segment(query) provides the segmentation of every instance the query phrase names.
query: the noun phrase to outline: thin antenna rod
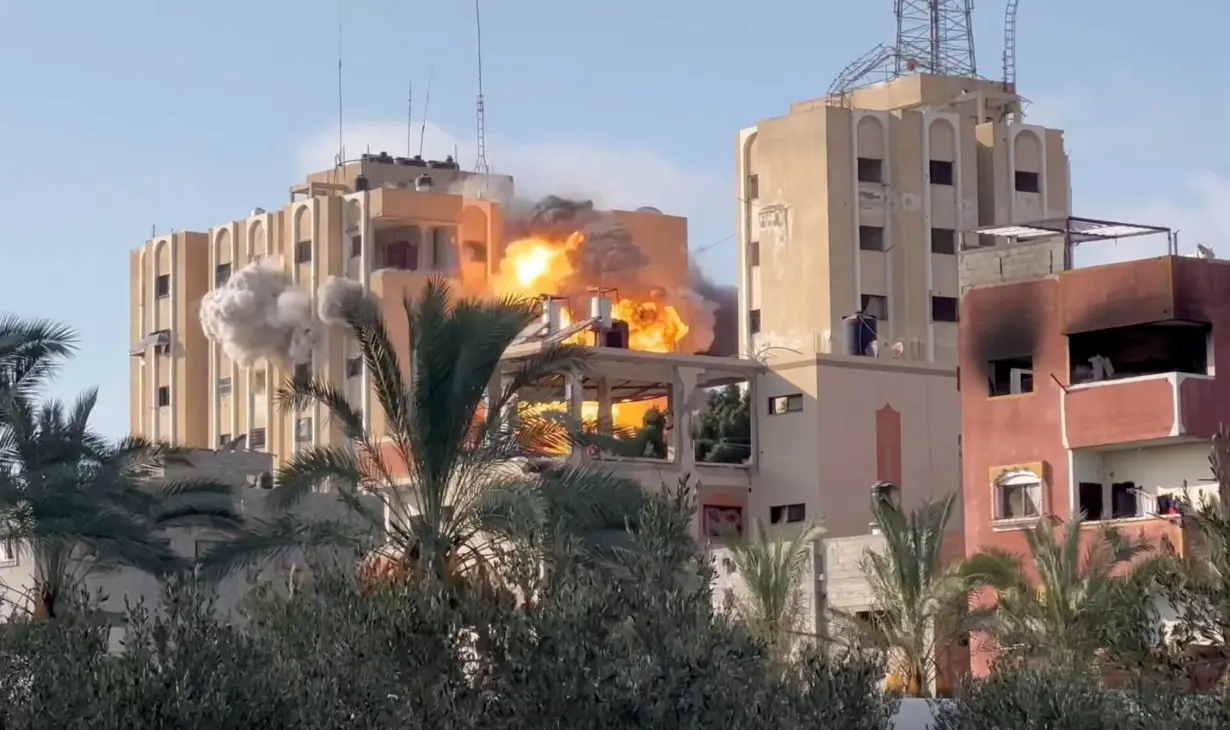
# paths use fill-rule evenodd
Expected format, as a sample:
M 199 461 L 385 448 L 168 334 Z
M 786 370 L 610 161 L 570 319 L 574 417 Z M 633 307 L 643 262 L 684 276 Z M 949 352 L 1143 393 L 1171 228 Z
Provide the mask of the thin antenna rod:
M 429 77 L 424 104 L 423 119 L 420 131 L 419 147 L 418 152 L 419 156 L 423 155 L 426 126 L 428 115 L 433 79 L 434 81 L 434 65 L 429 72 Z
M 407 123 L 407 148 L 406 156 L 409 157 L 413 154 L 412 133 L 412 120 L 413 102 L 412 81 L 408 87 L 408 100 Z
M 343 86 L 343 6 L 342 0 L 338 0 L 338 9 L 337 25 L 338 35 L 338 150 L 336 163 L 339 167 L 345 162 L 344 143 Z
M 477 72 L 478 90 L 476 104 L 476 157 L 475 172 L 481 173 L 485 175 L 489 173 L 489 165 L 486 157 L 485 134 L 485 103 L 483 91 L 482 50 L 480 0 L 475 0 L 477 51 Z

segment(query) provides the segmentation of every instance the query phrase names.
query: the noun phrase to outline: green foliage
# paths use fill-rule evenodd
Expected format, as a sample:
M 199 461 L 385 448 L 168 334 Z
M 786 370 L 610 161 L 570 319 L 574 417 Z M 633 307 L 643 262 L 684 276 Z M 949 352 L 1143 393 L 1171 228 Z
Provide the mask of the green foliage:
M 986 730 L 1004 728 L 1043 728 L 1053 730 L 1212 730 L 1228 727 L 1230 708 L 1220 697 L 1181 694 L 1158 687 L 1145 687 L 1130 691 L 1108 689 L 1087 675 L 1080 672 L 1001 669 L 985 680 L 969 680 L 963 683 L 955 700 L 939 705 L 932 730 Z
M 1034 662 L 1067 666 L 1086 666 L 1114 651 L 1121 638 L 1129 641 L 1124 650 L 1141 647 L 1142 627 L 1157 624 L 1147 597 L 1154 577 L 1162 566 L 1149 560 L 1139 565 L 1135 563 L 1151 549 L 1148 545 L 1106 526 L 1085 538 L 1080 520 L 1070 520 L 1057 534 L 1050 523 L 1042 522 L 1024 533 L 1037 578 L 1028 571 L 1024 556 L 993 548 L 981 550 L 967 561 L 963 570 L 971 580 L 995 590 L 997 598 L 994 606 L 976 611 L 973 616 L 979 628 L 987 632 L 1006 653 Z M 1138 602 L 1137 610 L 1121 612 L 1120 604 L 1129 598 Z
M 744 463 L 750 458 L 752 438 L 751 434 L 750 399 L 749 389 L 742 389 L 737 385 L 732 384 L 710 393 L 706 407 L 698 417 L 693 434 L 696 461 L 719 463 Z
M 907 513 L 892 499 L 875 499 L 872 504 L 873 515 L 885 542 L 884 552 L 868 551 L 862 567 L 872 590 L 874 619 L 869 621 L 848 613 L 836 612 L 836 616 L 856 641 L 880 650 L 892 657 L 890 668 L 906 694 L 915 697 L 929 695 L 929 685 L 937 676 L 937 648 L 956 642 L 961 609 L 968 604 L 968 583 L 954 566 L 945 562 L 943 551 L 947 528 L 955 508 L 955 495 L 936 501 L 926 501 Z
M 429 730 L 602 730 L 745 728 L 883 730 L 896 705 L 875 690 L 883 669 L 873 661 L 808 654 L 786 672 L 768 658 L 766 645 L 713 610 L 709 583 L 713 569 L 685 536 L 690 496 L 681 487 L 649 500 L 640 516 L 633 549 L 596 568 L 583 559 L 554 561 L 536 586 L 533 608 L 465 586 L 412 574 L 407 580 L 365 585 L 347 573 L 323 570 L 290 598 L 265 590 L 254 596 L 243 626 L 228 626 L 216 620 L 198 587 L 181 581 L 168 586 L 165 615 L 134 610 L 128 644 L 120 655 L 107 656 L 101 630 L 91 625 L 88 610 L 55 622 L 22 622 L 0 628 L 0 727 L 115 730 L 137 727 L 334 729 L 395 727 Z

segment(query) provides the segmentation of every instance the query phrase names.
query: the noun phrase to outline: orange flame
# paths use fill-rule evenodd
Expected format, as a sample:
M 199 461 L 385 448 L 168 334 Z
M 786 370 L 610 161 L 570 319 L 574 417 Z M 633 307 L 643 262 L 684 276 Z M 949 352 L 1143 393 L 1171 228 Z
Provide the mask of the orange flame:
M 584 242 L 583 233 L 575 232 L 560 241 L 541 236 L 531 236 L 513 241 L 506 246 L 495 280 L 496 292 L 531 297 L 542 295 L 562 296 L 579 292 L 565 290 L 573 281 L 576 271 L 571 259 Z M 664 302 L 623 298 L 613 304 L 613 317 L 629 324 L 629 349 L 651 352 L 673 352 L 690 330 L 675 307 Z M 564 327 L 581 316 L 580 312 L 564 311 L 561 318 Z M 589 344 L 593 338 L 578 336 L 569 340 Z

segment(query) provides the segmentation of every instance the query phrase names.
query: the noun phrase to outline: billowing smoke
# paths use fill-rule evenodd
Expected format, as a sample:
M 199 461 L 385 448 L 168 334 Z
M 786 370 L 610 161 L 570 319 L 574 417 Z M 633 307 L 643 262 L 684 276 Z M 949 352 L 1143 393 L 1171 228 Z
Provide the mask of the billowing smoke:
M 739 319 L 738 292 L 736 287 L 731 285 L 722 285 L 712 281 L 694 261 L 689 266 L 690 287 L 696 298 L 701 301 L 712 321 L 710 327 L 712 334 L 712 341 L 706 345 L 699 342 L 695 343 L 698 353 L 719 356 L 734 356 L 738 354 L 738 329 Z
M 696 352 L 717 355 L 733 355 L 737 353 L 737 293 L 735 288 L 718 285 L 708 279 L 696 264 L 689 264 L 689 279 L 682 289 L 673 272 L 664 271 L 650 265 L 651 261 L 625 226 L 610 212 L 597 209 L 591 201 L 548 196 L 531 205 L 518 201 L 509 201 L 507 226 L 510 240 L 534 234 L 561 239 L 576 231 L 583 232 L 584 242 L 574 256 L 572 263 L 579 283 L 618 289 L 621 295 L 672 300 L 677 304 L 685 302 L 690 313 L 689 322 L 692 346 Z
M 323 324 L 340 324 L 343 308 L 357 297 L 366 296 L 358 282 L 331 276 L 317 291 L 317 311 L 313 311 L 311 294 L 299 288 L 277 260 L 266 259 L 252 263 L 233 273 L 226 283 L 206 294 L 201 301 L 200 320 L 205 335 L 221 346 L 229 358 L 246 365 L 265 360 L 286 364 L 309 362 Z

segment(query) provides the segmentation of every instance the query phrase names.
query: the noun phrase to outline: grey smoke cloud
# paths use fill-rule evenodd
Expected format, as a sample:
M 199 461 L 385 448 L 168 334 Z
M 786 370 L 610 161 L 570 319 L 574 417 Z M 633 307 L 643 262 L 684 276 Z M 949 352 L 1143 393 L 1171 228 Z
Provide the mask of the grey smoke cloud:
M 226 283 L 203 296 L 200 309 L 200 319 L 204 335 L 221 346 L 228 357 L 244 365 L 266 360 L 284 364 L 309 362 L 323 326 L 340 324 L 343 308 L 357 297 L 366 296 L 359 282 L 331 276 L 317 290 L 315 311 L 310 293 L 298 287 L 276 259 L 266 259 L 249 264 L 235 272 Z

